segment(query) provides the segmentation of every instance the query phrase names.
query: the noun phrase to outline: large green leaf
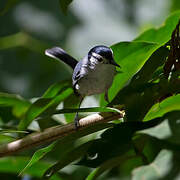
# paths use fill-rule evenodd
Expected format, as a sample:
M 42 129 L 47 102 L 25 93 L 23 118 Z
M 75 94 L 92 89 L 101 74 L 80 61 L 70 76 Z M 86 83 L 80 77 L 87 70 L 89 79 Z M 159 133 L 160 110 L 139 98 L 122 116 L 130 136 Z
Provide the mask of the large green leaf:
M 119 91 L 136 72 L 143 66 L 146 61 L 157 48 L 159 47 L 158 44 L 154 43 L 138 42 L 122 42 L 112 46 L 112 49 L 114 53 L 114 57 L 116 61 L 120 64 L 122 72 L 117 74 L 115 78 L 112 86 L 109 91 L 109 97 L 110 101 L 114 98 Z M 101 105 L 103 105 L 108 104 L 103 100 L 105 99 L 101 98 Z
M 180 112 L 180 94 L 177 95 L 173 96 L 172 96 L 164 100 L 160 103 L 158 103 L 153 106 L 152 107 L 146 115 L 143 121 L 147 121 L 158 117 L 162 117 L 165 114 L 169 112 L 179 110 Z
M 155 29 L 155 28 L 150 29 L 146 31 L 136 38 L 134 41 L 141 41 L 152 42 L 157 43 L 162 45 L 169 41 L 171 39 L 171 35 L 174 30 L 180 19 L 180 11 L 178 11 L 173 13 L 172 13 L 167 19 L 163 25 L 159 28 Z
M 138 73 L 135 74 L 128 85 L 121 89 L 111 102 L 112 105 L 119 104 L 119 103 L 124 104 L 126 111 L 126 117 L 128 121 L 142 121 L 146 114 L 154 103 L 155 102 L 157 101 L 157 98 L 161 97 L 164 92 L 163 93 L 159 90 L 167 83 L 164 82 L 160 84 L 152 82 L 153 75 L 156 70 L 160 66 L 165 62 L 168 51 L 166 47 L 161 47 L 152 54 L 150 58 L 146 62 Z M 162 88 L 168 91 L 166 92 L 169 92 L 168 88 L 166 87 Z M 157 74 L 155 78 L 159 78 L 159 74 Z M 170 83 L 169 86 L 171 86 Z M 157 92 L 158 89 L 158 94 Z
M 113 45 L 112 47 L 116 61 L 121 65 L 122 69 L 121 68 L 122 73 L 119 73 L 115 78 L 112 86 L 109 91 L 109 98 L 111 101 L 122 88 L 132 77 L 135 73 L 141 69 L 141 68 L 151 55 L 151 54 L 170 40 L 171 36 L 171 35 L 177 24 L 180 18 L 180 11 L 176 12 L 169 16 L 169 17 L 163 26 L 157 29 L 152 29 L 145 32 L 134 40 L 135 41 L 129 42 L 122 42 L 118 44 Z M 101 105 L 105 105 L 107 104 L 104 100 L 102 96 L 101 98 Z

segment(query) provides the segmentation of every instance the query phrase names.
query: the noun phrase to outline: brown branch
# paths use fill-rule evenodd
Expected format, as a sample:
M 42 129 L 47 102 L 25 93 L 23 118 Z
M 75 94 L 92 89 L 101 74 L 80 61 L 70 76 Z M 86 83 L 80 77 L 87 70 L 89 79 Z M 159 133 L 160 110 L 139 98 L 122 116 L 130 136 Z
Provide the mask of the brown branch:
M 75 128 L 74 123 L 70 123 L 66 125 L 62 125 L 49 128 L 41 132 L 34 133 L 23 138 L 9 143 L 4 145 L 0 146 L 0 157 L 8 156 L 26 149 L 29 149 L 35 146 L 41 145 L 64 137 L 73 133 L 75 133 L 93 125 L 103 123 L 114 120 L 124 117 L 124 113 L 122 110 L 122 113 L 101 113 L 90 115 L 86 117 L 79 120 L 80 128 L 79 126 L 78 130 Z M 107 125 L 106 128 L 108 127 Z

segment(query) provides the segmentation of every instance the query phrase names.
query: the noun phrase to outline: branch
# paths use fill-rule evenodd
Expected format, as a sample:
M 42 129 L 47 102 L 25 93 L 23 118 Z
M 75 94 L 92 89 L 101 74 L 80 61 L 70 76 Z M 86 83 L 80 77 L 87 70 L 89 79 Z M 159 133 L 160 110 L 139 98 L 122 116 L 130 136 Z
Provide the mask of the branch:
M 93 126 L 97 124 L 104 124 L 109 121 L 115 120 L 124 117 L 124 113 L 123 111 L 120 113 L 101 113 L 90 115 L 86 117 L 79 120 L 80 128 L 79 126 L 78 130 L 76 129 L 74 123 L 70 123 L 62 126 L 62 125 L 57 126 L 53 127 L 47 129 L 42 132 L 39 132 L 33 133 L 23 138 L 9 143 L 4 145 L 0 146 L 0 157 L 8 156 L 26 149 L 29 149 L 35 146 L 41 145 L 64 137 L 73 133 L 77 133 L 87 128 L 88 127 Z M 111 125 L 107 125 L 109 126 L 102 127 L 93 131 L 95 132 L 102 129 L 109 127 Z M 88 134 L 92 133 L 94 132 L 88 132 L 90 133 Z

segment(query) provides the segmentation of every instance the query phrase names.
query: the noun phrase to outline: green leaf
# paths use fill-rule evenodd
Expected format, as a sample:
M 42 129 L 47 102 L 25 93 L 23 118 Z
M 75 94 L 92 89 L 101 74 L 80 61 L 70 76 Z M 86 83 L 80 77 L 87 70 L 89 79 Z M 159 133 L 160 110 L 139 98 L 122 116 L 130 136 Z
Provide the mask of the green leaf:
M 178 11 L 173 13 L 167 18 L 167 19 L 163 25 L 159 28 L 155 29 L 155 28 L 150 29 L 146 31 L 136 38 L 134 41 L 142 41 L 158 43 L 159 45 L 163 45 L 168 42 L 171 38 L 171 35 L 174 30 L 175 29 L 177 24 L 180 19 L 180 11 Z
M 114 54 L 115 60 L 121 65 L 122 69 L 121 68 L 122 73 L 119 73 L 115 78 L 112 86 L 109 91 L 109 96 L 110 102 L 122 88 L 138 70 L 142 69 L 141 68 L 148 59 L 152 53 L 169 41 L 171 37 L 171 35 L 177 24 L 180 18 L 180 11 L 176 11 L 178 12 L 174 13 L 170 16 L 169 17 L 164 25 L 158 29 L 152 29 L 145 32 L 134 40 L 135 41 L 129 42 L 122 42 L 118 44 L 113 45 L 112 47 Z M 101 105 L 107 105 L 102 95 L 101 100 Z
M 113 84 L 109 90 L 109 97 L 110 101 L 114 98 L 119 91 L 136 72 L 141 68 L 155 50 L 159 47 L 156 43 L 136 42 L 122 42 L 112 46 L 112 48 L 114 55 L 115 60 L 120 64 L 122 73 L 117 74 L 115 78 L 114 79 Z M 105 105 L 107 104 L 104 99 L 105 98 L 101 97 L 101 105 Z
M 0 130 L 0 134 L 11 133 L 29 133 L 26 131 L 21 131 L 9 129 L 2 129 L 4 130 Z
M 42 158 L 49 152 L 53 149 L 56 143 L 55 141 L 54 143 L 53 143 L 46 147 L 38 150 L 38 151 L 35 152 L 31 159 L 28 163 L 24 168 L 24 170 L 23 168 L 19 174 L 19 176 L 25 173 L 32 165 L 36 163 Z
M 180 157 L 179 156 L 179 152 L 174 152 L 166 150 L 162 150 L 158 156 L 156 158 L 151 164 L 151 165 L 146 166 L 142 166 L 132 171 L 134 172 L 130 173 L 132 174 L 132 178 L 133 180 L 146 179 L 179 179 L 179 169 L 180 165 L 179 161 Z
M 172 96 L 164 100 L 160 103 L 158 103 L 152 106 L 152 107 L 146 115 L 143 121 L 148 121 L 155 118 L 160 117 L 161 117 L 165 114 L 172 111 L 180 110 L 180 94 L 177 95 L 173 96 Z
M 52 98 L 58 95 L 59 93 L 67 88 L 72 86 L 70 81 L 62 81 L 57 83 L 56 83 L 49 87 L 45 93 L 44 93 L 42 97 L 45 98 Z
M 89 148 L 86 154 L 90 156 L 84 156 L 80 161 L 78 164 L 83 165 L 90 167 L 97 167 L 101 165 L 103 163 L 114 157 L 116 157 L 124 154 L 133 148 L 132 143 L 132 138 L 135 132 L 141 130 L 153 127 L 160 123 L 163 120 L 159 119 L 154 119 L 154 120 L 144 123 L 146 122 L 129 122 L 121 123 L 116 125 L 112 128 L 107 129 L 101 136 L 101 138 L 95 141 Z M 137 140 L 140 141 L 141 139 L 140 145 L 142 145 L 142 137 L 141 137 Z M 87 158 L 89 157 L 95 157 L 93 158 Z
M 9 10 L 17 4 L 20 0 L 7 0 L 7 1 L 4 8 L 0 11 L 0 16 L 2 16 L 6 14 Z
M 45 178 L 43 179 L 48 179 L 54 174 L 67 165 L 79 158 L 86 153 L 86 152 L 89 147 L 93 142 L 94 141 L 90 141 L 81 145 L 76 148 L 75 148 L 71 151 L 65 154 L 56 164 L 51 167 L 45 172 L 43 176 Z
M 29 158 L 27 157 L 21 157 L 15 156 L 17 157 L 5 157 L 0 159 L 0 172 L 3 173 L 9 173 L 18 174 L 23 167 L 25 167 L 29 160 Z M 36 163 L 28 169 L 27 169 L 26 173 L 33 177 L 36 177 L 41 178 L 41 177 L 43 174 L 45 169 L 47 169 L 50 165 L 51 164 L 43 161 L 40 161 Z M 52 180 L 60 180 L 62 179 L 55 175 L 52 178 Z
M 36 102 L 31 105 L 26 114 L 24 119 L 20 122 L 19 126 L 19 130 L 23 130 L 27 128 L 30 123 L 41 114 L 46 111 L 50 108 L 56 109 L 54 108 L 56 108 L 58 104 L 68 97 L 68 96 L 72 94 L 73 92 L 72 88 L 67 88 L 67 89 L 63 91 L 58 95 L 53 98 L 41 98 L 36 101 Z
M 59 0 L 60 5 L 61 9 L 63 12 L 64 13 L 66 14 L 67 12 L 68 7 L 72 2 L 74 0 Z
M 80 98 L 76 95 L 74 93 L 72 94 L 66 99 L 65 100 L 63 106 L 64 104 L 63 108 L 65 109 L 69 108 L 67 109 L 72 108 L 78 108 L 78 107 L 80 103 Z M 65 114 L 66 122 L 68 122 L 68 123 L 73 121 L 74 119 L 74 114 L 70 113 L 67 113 Z
M 30 102 L 24 99 L 18 95 L 4 93 L 0 93 L 0 106 L 5 107 L 11 107 L 13 108 L 12 111 L 15 116 L 20 118 L 21 117 L 22 117 L 30 106 L 31 104 Z
M 155 138 L 145 134 L 137 134 L 135 140 L 132 141 L 132 146 L 126 151 L 122 153 L 122 152 L 118 154 L 112 158 L 109 158 L 98 166 L 95 170 L 90 173 L 86 180 L 93 180 L 100 176 L 101 175 L 106 171 L 108 171 L 115 167 L 117 167 L 120 172 L 120 177 L 119 177 L 121 180 L 121 175 L 126 175 L 125 171 L 128 171 L 126 173 L 130 173 L 132 169 L 146 164 L 150 164 L 155 158 L 157 156 L 161 149 L 160 145 L 159 140 Z M 116 141 L 116 145 L 120 142 Z M 125 168 L 126 165 L 130 169 Z
M 97 178 L 106 171 L 112 169 L 112 168 L 124 163 L 128 160 L 131 159 L 135 160 L 135 158 L 139 159 L 139 157 L 135 157 L 135 155 L 130 155 L 129 151 L 128 153 L 125 154 L 125 155 L 117 157 L 110 159 L 95 169 L 90 173 L 86 179 L 87 180 L 95 180 Z

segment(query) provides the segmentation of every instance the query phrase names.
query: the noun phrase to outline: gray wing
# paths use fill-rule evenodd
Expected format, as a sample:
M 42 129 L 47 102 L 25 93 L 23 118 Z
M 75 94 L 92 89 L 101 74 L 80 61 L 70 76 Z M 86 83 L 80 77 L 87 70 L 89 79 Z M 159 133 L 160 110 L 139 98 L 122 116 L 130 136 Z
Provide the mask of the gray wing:
M 73 87 L 75 90 L 75 86 L 80 79 L 85 76 L 88 72 L 88 56 L 85 56 L 82 60 L 78 62 L 74 70 L 72 78 Z

